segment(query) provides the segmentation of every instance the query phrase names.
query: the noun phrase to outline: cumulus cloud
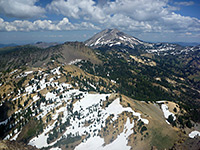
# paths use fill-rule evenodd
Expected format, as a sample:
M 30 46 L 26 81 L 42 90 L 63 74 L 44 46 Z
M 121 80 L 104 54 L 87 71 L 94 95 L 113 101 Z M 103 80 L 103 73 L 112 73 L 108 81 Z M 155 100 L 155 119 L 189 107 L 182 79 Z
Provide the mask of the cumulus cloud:
M 117 0 L 113 1 L 109 0 L 100 0 L 96 1 L 92 0 L 52 0 L 46 7 L 47 12 L 51 13 L 55 13 L 59 15 L 63 15 L 65 18 L 59 22 L 53 22 L 50 20 L 37 20 L 33 22 L 27 21 L 22 21 L 18 20 L 11 22 L 1 21 L 3 22 L 0 26 L 0 31 L 25 31 L 48 30 L 72 30 L 95 29 L 114 28 L 118 28 L 125 31 L 156 32 L 180 32 L 184 33 L 199 32 L 200 30 L 200 20 L 196 18 L 183 16 L 172 11 L 179 9 L 177 7 L 170 5 L 169 0 Z M 34 16 L 38 16 L 45 13 L 45 9 L 35 5 L 38 0 L 16 0 L 11 2 L 11 0 L 0 0 L 0 12 L 7 15 L 24 18 L 29 18 Z M 179 2 L 175 5 L 192 5 L 193 3 L 191 0 L 186 2 Z M 69 21 L 69 19 L 75 21 L 80 23 L 73 23 Z
M 62 0 L 53 0 L 47 7 L 48 10 L 61 14 L 68 17 L 72 17 L 77 19 L 83 16 L 85 20 L 86 19 L 98 21 L 104 22 L 102 21 L 116 14 L 121 14 L 130 17 L 134 20 L 141 21 L 154 20 L 158 18 L 163 15 L 166 15 L 168 12 L 166 8 L 170 8 L 171 7 L 167 5 L 166 0 L 117 0 L 112 2 L 108 1 L 103 3 L 104 4 L 98 3 L 94 2 L 96 1 L 90 0 L 66 0 L 68 1 Z
M 37 20 L 33 22 L 32 22 L 25 20 L 16 20 L 12 22 L 10 22 L 4 21 L 1 17 L 0 20 L 0 31 L 42 31 L 52 31 L 69 30 L 83 30 L 100 29 L 91 23 L 87 22 L 83 22 L 79 24 L 75 23 L 74 24 L 69 21 L 68 18 L 64 18 L 60 21 L 56 23 L 57 22 L 53 22 L 50 20 Z
M 47 4 L 47 9 L 49 10 L 68 17 L 72 17 L 78 19 L 84 16 L 85 19 L 91 18 L 95 20 L 99 19 L 103 19 L 104 15 L 104 13 L 101 8 L 96 5 L 96 4 L 97 3 L 92 0 L 66 0 L 68 1 L 62 0 L 53 0 L 48 6 Z
M 184 33 L 187 35 L 192 35 L 192 33 L 188 32 Z
M 35 3 L 39 0 L 0 0 L 0 13 L 10 17 L 21 18 L 25 19 L 29 18 L 38 17 L 44 16 L 45 10 L 44 8 L 35 5 Z
M 87 20 L 89 22 L 97 23 L 102 28 L 112 27 L 116 27 L 120 29 L 127 30 L 147 32 L 165 32 L 184 31 L 193 31 L 198 30 L 199 32 L 200 26 L 200 21 L 196 18 L 182 16 L 179 14 L 172 12 L 179 9 L 175 7 L 168 4 L 168 0 L 122 0 L 108 1 L 104 1 L 100 3 L 92 0 L 53 0 L 47 7 L 48 10 L 52 12 L 56 12 L 57 14 L 61 14 L 70 18 Z M 184 2 L 179 2 L 179 5 L 192 5 L 194 2 L 190 1 L 186 3 Z

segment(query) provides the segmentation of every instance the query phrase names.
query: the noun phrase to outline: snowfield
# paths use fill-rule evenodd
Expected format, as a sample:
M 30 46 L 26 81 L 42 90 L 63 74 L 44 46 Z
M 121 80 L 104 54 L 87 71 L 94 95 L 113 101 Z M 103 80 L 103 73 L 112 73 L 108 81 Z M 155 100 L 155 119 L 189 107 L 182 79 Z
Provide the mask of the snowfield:
M 63 75 L 60 71 L 60 67 L 53 68 L 48 74 L 39 70 L 37 78 L 32 78 L 25 87 L 25 93 L 18 92 L 17 97 L 13 98 L 12 101 L 16 101 L 26 95 L 31 94 L 33 95 L 24 107 L 25 112 L 32 111 L 32 116 L 35 116 L 38 120 L 43 119 L 44 127 L 43 132 L 38 135 L 30 140 L 28 144 L 34 146 L 38 148 L 48 148 L 54 150 L 61 150 L 55 144 L 64 138 L 82 137 L 85 136 L 84 140 L 75 148 L 78 149 L 98 149 L 102 150 L 107 149 L 122 149 L 129 150 L 131 146 L 127 146 L 128 142 L 128 137 L 133 133 L 134 121 L 130 122 L 130 118 L 127 118 L 123 131 L 121 132 L 113 142 L 105 146 L 104 146 L 104 140 L 99 134 L 102 129 L 106 126 L 106 120 L 112 115 L 111 123 L 118 119 L 119 116 L 124 112 L 128 112 L 137 117 L 137 121 L 141 120 L 144 124 L 148 124 L 150 122 L 146 119 L 142 118 L 140 113 L 136 112 L 130 107 L 123 107 L 120 103 L 120 98 L 116 98 L 108 103 L 107 99 L 112 95 L 110 94 L 99 94 L 97 93 L 93 94 L 86 92 L 81 91 L 78 89 L 74 89 L 72 85 L 67 83 L 60 83 L 58 79 Z M 15 129 L 13 134 L 11 133 L 6 136 L 5 139 L 16 140 L 18 136 L 22 130 Z M 14 124 L 20 123 L 18 122 L 24 119 L 23 115 L 21 115 L 23 111 L 22 109 L 18 109 L 15 114 L 20 116 L 20 120 Z M 55 131 L 62 134 L 54 140 L 50 140 L 50 135 L 53 135 Z M 33 71 L 26 71 L 28 72 L 21 73 L 20 77 L 33 73 Z M 96 90 L 96 86 L 91 83 L 87 81 L 87 85 Z M 45 89 L 52 89 L 42 94 L 40 92 Z M 7 124 L 8 119 L 0 122 L 0 124 Z M 60 126 L 65 124 L 63 131 L 60 131 Z M 48 122 L 48 117 L 50 116 L 51 120 L 52 121 Z M 105 109 L 103 106 L 104 102 L 106 105 Z M 79 85 L 76 83 L 74 84 L 77 86 Z M 116 81 L 112 81 L 113 83 Z
M 163 110 L 164 116 L 167 120 L 169 116 L 172 115 L 173 117 L 174 122 L 176 120 L 176 116 L 171 112 L 169 110 L 167 105 L 166 104 L 162 104 L 161 106 L 162 112 Z
M 52 143 L 47 143 L 48 133 L 55 127 L 55 123 L 57 120 L 59 112 L 63 112 L 62 123 L 65 123 L 68 117 L 70 120 L 70 126 L 65 129 L 67 130 L 63 133 L 63 137 L 67 137 L 70 133 L 72 137 L 77 135 L 81 136 L 89 134 L 92 135 L 88 139 L 83 141 L 76 149 L 83 149 L 83 147 L 90 149 L 109 149 L 112 147 L 116 148 L 120 146 L 125 148 L 130 149 L 127 145 L 127 138 L 134 131 L 130 130 L 134 127 L 134 122 L 130 123 L 129 117 L 127 120 L 124 130 L 113 143 L 112 145 L 108 145 L 103 148 L 104 140 L 97 136 L 102 127 L 105 127 L 105 121 L 112 113 L 114 116 L 113 121 L 117 119 L 119 115 L 123 112 L 132 112 L 134 116 L 137 116 L 139 120 L 143 121 L 147 125 L 149 121 L 147 119 L 141 118 L 141 114 L 133 111 L 130 107 L 123 108 L 120 102 L 119 98 L 116 99 L 109 105 L 104 110 L 101 106 L 106 99 L 107 95 L 109 98 L 110 94 L 94 94 L 84 93 L 77 90 L 70 90 L 62 95 L 69 95 L 64 99 L 69 105 L 71 101 L 67 101 L 70 99 L 70 94 L 78 94 L 82 93 L 83 94 L 83 98 L 74 103 L 73 108 L 73 113 L 68 111 L 67 107 L 62 107 L 56 111 L 56 113 L 51 118 L 56 121 L 50 126 L 45 129 L 43 133 L 29 141 L 29 145 L 35 146 L 38 148 L 52 146 L 61 139 L 58 139 Z M 51 104 L 51 108 L 49 104 L 49 106 L 42 105 L 41 109 L 43 110 L 42 117 L 46 115 L 48 111 L 52 108 L 57 107 L 55 104 Z M 45 98 L 51 99 L 57 99 L 58 105 L 62 100 L 55 95 L 51 93 L 47 93 Z M 85 121 L 91 121 L 91 124 L 89 126 L 85 126 Z M 72 117 L 73 114 L 79 114 L 79 118 Z M 91 141 L 95 141 L 99 144 L 92 144 Z M 88 148 L 88 143 L 90 146 Z
M 72 65 L 82 61 L 82 59 L 76 59 L 68 63 L 68 65 Z
M 189 135 L 190 138 L 193 138 L 197 136 L 200 136 L 200 132 L 195 130 L 196 131 L 192 131 Z
M 118 136 L 116 140 L 115 140 L 111 143 L 105 146 L 103 146 L 104 142 L 104 139 L 96 136 L 94 137 L 92 137 L 86 141 L 87 142 L 82 143 L 75 148 L 75 150 L 123 150 L 130 150 L 131 147 L 126 145 L 128 144 L 128 138 L 133 132 L 132 128 L 134 127 L 134 122 L 130 123 L 130 119 L 128 117 L 125 126 L 124 124 L 124 128 L 123 132 L 119 135 Z
M 40 148 L 50 146 L 56 143 L 57 141 L 54 142 L 50 144 L 47 144 L 48 133 L 47 135 L 47 133 L 53 129 L 55 125 L 55 123 L 58 121 L 56 121 L 51 125 L 46 127 L 46 128 L 43 133 L 38 136 L 39 137 L 34 137 L 34 138 L 30 140 L 28 144 L 33 146 L 37 146 L 35 147 Z
M 51 74 L 52 72 L 55 76 L 55 74 L 60 75 L 62 73 L 59 71 L 60 67 L 58 67 L 56 68 L 52 70 L 51 69 Z

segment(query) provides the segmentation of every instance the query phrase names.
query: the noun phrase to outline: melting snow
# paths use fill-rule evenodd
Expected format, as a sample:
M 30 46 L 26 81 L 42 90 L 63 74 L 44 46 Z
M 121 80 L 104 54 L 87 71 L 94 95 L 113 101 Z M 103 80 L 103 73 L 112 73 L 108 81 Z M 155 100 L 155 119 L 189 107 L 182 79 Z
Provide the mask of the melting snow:
M 9 116 L 9 118 L 1 122 L 0 121 L 0 125 L 4 124 L 5 126 L 7 124 L 9 119 L 11 118 Z
M 68 65 L 72 65 L 77 63 L 83 60 L 80 59 L 76 59 L 74 60 L 69 63 L 68 64 Z
M 16 140 L 21 131 L 19 131 L 14 137 L 9 140 L 13 141 L 11 140 Z
M 18 78 L 27 76 L 29 74 L 33 73 L 33 71 L 27 71 L 23 73 L 22 73 L 16 77 Z
M 132 112 L 134 116 L 138 116 L 138 120 L 142 120 L 145 124 L 148 124 L 148 120 L 146 119 L 141 118 L 141 114 L 135 112 L 129 107 L 124 108 L 120 103 L 119 98 L 118 98 L 111 103 L 106 109 L 102 109 L 101 104 L 106 100 L 106 96 L 110 96 L 110 94 L 90 94 L 81 92 L 78 90 L 71 90 L 66 92 L 62 95 L 66 96 L 65 100 L 69 99 L 71 96 L 77 94 L 82 93 L 85 97 L 78 101 L 73 105 L 73 113 L 77 112 L 76 111 L 80 114 L 80 119 L 76 118 L 70 117 L 71 113 L 67 111 L 67 107 L 62 107 L 58 110 L 56 112 L 52 117 L 53 120 L 55 120 L 60 112 L 63 112 L 62 124 L 63 123 L 65 122 L 68 117 L 69 117 L 71 126 L 67 127 L 66 130 L 63 135 L 67 137 L 68 134 L 77 135 L 86 135 L 86 133 L 92 134 L 91 135 L 91 137 L 95 138 L 99 138 L 94 136 L 97 135 L 99 129 L 100 131 L 103 125 L 104 127 L 106 118 L 110 116 L 111 114 L 115 114 L 113 120 L 116 120 L 118 117 L 118 115 L 125 111 Z M 52 143 L 48 144 L 47 143 L 48 133 L 46 136 L 46 132 L 47 133 L 53 129 L 56 121 L 48 128 L 46 128 L 44 132 L 37 137 L 33 138 L 29 143 L 29 144 L 37 147 L 38 148 L 46 147 L 54 145 L 56 142 L 60 140 L 61 139 L 58 139 Z M 125 126 L 126 132 L 125 131 L 117 137 L 119 138 L 115 144 L 118 143 L 124 147 L 127 143 L 126 142 L 126 138 L 131 134 L 132 134 L 131 128 L 133 127 L 134 123 L 130 124 L 129 118 Z M 39 115 L 46 116 L 47 112 L 54 108 L 59 107 L 54 104 L 48 105 L 46 107 L 46 105 L 42 103 L 41 106 L 41 110 L 43 110 L 43 113 Z M 49 92 L 48 94 L 47 92 L 46 98 L 53 98 L 59 100 L 59 98 L 55 95 Z M 90 120 L 92 122 L 89 126 L 85 126 L 85 122 Z M 102 142 L 100 137 L 99 136 L 100 140 L 98 141 L 100 146 L 102 145 Z M 106 149 L 110 149 L 111 146 L 107 145 Z M 92 140 L 89 137 L 88 141 Z M 60 103 L 57 104 L 61 104 L 61 101 Z M 93 149 L 93 147 L 90 148 Z
M 111 82 L 116 84 L 116 81 L 112 80 L 111 81 Z
M 18 69 L 15 70 L 11 72 L 10 71 L 10 75 L 18 71 Z
M 89 138 L 86 142 L 80 144 L 74 149 L 77 150 L 108 150 L 128 150 L 132 147 L 128 146 L 127 147 L 128 142 L 128 138 L 133 132 L 132 128 L 134 127 L 134 121 L 131 123 L 130 124 L 130 119 L 128 117 L 125 126 L 124 124 L 124 129 L 122 133 L 119 135 L 118 136 L 116 140 L 115 140 L 111 143 L 105 146 L 103 146 L 104 142 L 104 139 L 99 137 L 93 137 Z
M 84 143 L 79 144 L 75 149 L 76 150 L 97 150 L 102 149 L 102 145 L 104 144 L 104 139 L 98 136 L 97 136 L 90 138 Z
M 62 150 L 62 149 L 57 147 L 56 148 L 52 148 L 49 150 Z
M 173 116 L 173 120 L 176 120 L 176 118 L 174 114 L 168 110 L 168 106 L 166 104 L 162 104 L 161 106 L 162 112 L 163 110 L 164 116 L 167 120 L 169 116 L 172 115 Z
M 55 123 L 58 121 L 55 121 L 52 125 L 45 127 L 47 128 L 43 130 L 45 131 L 41 134 L 37 136 L 39 137 L 35 137 L 29 141 L 28 145 L 32 145 L 37 147 L 38 148 L 46 147 L 52 145 L 56 143 L 56 141 L 50 144 L 47 144 L 48 133 L 47 135 L 47 133 L 53 129 L 55 125 Z
M 61 67 L 57 67 L 58 68 L 54 68 L 52 71 L 51 69 L 51 74 L 52 72 L 55 76 L 55 74 L 60 75 L 61 74 L 59 70 L 60 68 Z
M 156 101 L 156 103 L 165 103 L 167 101 L 162 100 L 164 101 Z
M 200 136 L 200 132 L 198 131 L 192 131 L 189 135 L 190 138 L 194 138 L 196 136 Z
M 0 125 L 5 124 L 7 124 L 8 120 L 7 118 L 6 120 L 5 120 L 1 122 L 0 121 Z

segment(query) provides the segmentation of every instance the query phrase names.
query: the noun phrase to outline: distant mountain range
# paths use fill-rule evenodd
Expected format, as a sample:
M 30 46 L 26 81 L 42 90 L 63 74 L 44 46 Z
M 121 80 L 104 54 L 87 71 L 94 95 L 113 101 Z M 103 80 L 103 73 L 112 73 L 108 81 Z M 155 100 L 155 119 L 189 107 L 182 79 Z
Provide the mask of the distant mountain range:
M 178 44 L 182 46 L 196 46 L 200 45 L 200 43 L 194 42 L 176 42 L 173 44 Z
M 48 43 L 46 42 L 37 42 L 34 44 L 30 44 L 39 48 L 47 48 L 58 45 L 61 43 L 53 42 Z
M 39 41 L 41 42 L 37 42 L 33 44 L 22 44 L 24 45 L 31 45 L 35 46 L 39 48 L 46 48 L 58 45 L 59 44 L 61 43 L 53 42 L 43 42 Z M 20 46 L 21 44 L 9 43 L 11 44 L 0 44 L 0 48 L 11 47 Z
M 13 47 L 18 45 L 13 43 L 9 44 L 1 44 L 0 42 L 0 48 L 9 47 Z

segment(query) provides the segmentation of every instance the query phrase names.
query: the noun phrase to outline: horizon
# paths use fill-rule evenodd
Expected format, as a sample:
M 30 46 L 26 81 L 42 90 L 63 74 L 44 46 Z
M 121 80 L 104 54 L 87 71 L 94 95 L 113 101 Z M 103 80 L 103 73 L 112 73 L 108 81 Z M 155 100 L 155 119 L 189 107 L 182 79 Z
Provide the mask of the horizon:
M 137 38 L 143 41 L 154 42 L 164 42 L 175 43 L 179 42 L 190 43 L 200 43 L 200 9 L 199 11 L 200 1 L 196 0 L 191 1 L 181 0 L 142 0 L 144 1 L 136 0 L 77 0 L 50 0 L 46 1 L 38 0 L 16 0 L 15 2 L 11 2 L 11 0 L 2 0 L 0 3 L 0 43 L 5 44 L 13 43 L 20 44 L 25 44 L 34 43 L 39 41 L 48 42 L 57 42 L 62 43 L 68 41 L 85 41 L 97 33 L 106 28 L 116 28 L 121 31 Z
M 79 40 L 75 39 L 80 36 L 75 34 L 73 35 L 75 36 L 68 35 L 68 40 L 65 40 L 65 36 L 62 36 L 58 34 L 57 36 L 54 31 L 54 35 L 51 34 L 52 32 L 53 31 L 49 31 L 47 32 L 46 30 L 47 35 L 45 35 L 43 36 L 48 36 L 48 33 L 49 35 L 50 33 L 49 37 L 53 39 L 48 40 L 40 39 L 37 38 L 37 40 L 33 39 L 32 41 L 24 42 L 26 41 L 18 42 L 9 42 L 9 41 L 4 43 L 0 43 L 0 44 L 5 45 L 15 44 L 16 45 L 21 45 L 36 44 L 38 42 L 51 43 L 55 43 L 53 42 L 60 44 L 62 44 L 66 42 L 73 42 L 77 41 L 79 42 L 83 42 L 91 38 L 96 34 L 106 29 L 103 29 L 103 30 L 92 33 L 90 37 L 85 36 L 85 33 L 83 36 L 84 38 Z M 152 43 L 173 43 L 180 44 L 180 46 L 182 42 L 183 46 L 185 44 L 188 46 L 195 46 L 200 44 L 200 42 L 199 42 L 177 41 L 147 41 L 141 39 L 135 36 L 132 36 L 136 38 L 137 38 L 142 41 Z M 64 38 L 61 40 L 54 41 L 54 37 L 55 38 L 57 37 Z M 34 35 L 37 35 L 37 32 L 30 31 L 32 32 L 29 33 L 34 33 Z M 71 31 L 72 33 L 75 32 L 81 32 L 79 31 Z M 129 35 L 129 33 L 125 32 L 123 33 L 125 33 Z M 31 38 L 34 36 L 32 35 L 30 38 Z M 107 29 L 111 29 L 113 28 L 109 28 Z M 57 32 L 59 33 L 62 31 Z M 23 33 L 26 34 L 26 33 L 27 32 Z M 66 32 L 68 32 L 67 30 Z M 82 32 L 84 32 L 83 30 Z
M 69 40 L 65 40 L 64 37 L 65 36 L 55 35 L 51 35 L 48 37 L 55 38 L 56 36 L 61 38 L 62 36 L 63 40 L 52 41 L 54 40 L 50 39 L 52 40 L 47 40 L 41 39 L 42 40 L 37 39 L 39 40 L 35 40 L 28 42 L 14 42 L 10 43 L 12 42 L 0 43 L 0 44 L 5 45 L 9 45 L 14 44 L 20 46 L 20 45 L 24 45 L 35 44 L 39 42 L 46 43 L 55 43 L 62 44 L 66 42 L 84 42 L 89 39 L 93 37 L 96 34 L 100 32 L 102 31 L 97 32 L 93 32 L 95 33 L 93 34 L 89 37 L 88 36 L 85 40 L 85 36 L 82 40 L 78 40 L 71 38 L 71 37 L 70 35 Z M 192 42 L 184 41 L 186 42 L 182 41 L 170 41 L 172 42 L 166 41 L 146 41 L 134 36 L 133 37 L 137 38 L 142 41 L 150 43 L 173 43 L 181 45 L 192 46 L 196 46 L 200 44 L 200 42 Z M 33 33 L 37 34 L 37 32 L 35 32 Z M 124 33 L 128 34 L 129 33 L 124 32 Z M 75 31 L 73 32 L 77 32 L 79 31 Z M 79 36 L 75 36 L 73 37 L 77 37 Z M 110 28 L 108 29 L 113 29 L 111 28 Z M 104 30 L 106 29 L 101 30 L 103 31 Z

